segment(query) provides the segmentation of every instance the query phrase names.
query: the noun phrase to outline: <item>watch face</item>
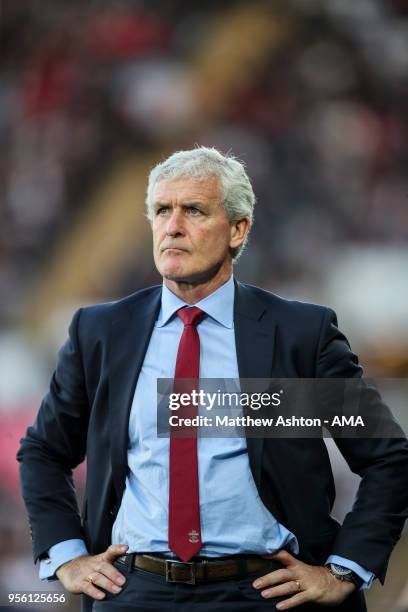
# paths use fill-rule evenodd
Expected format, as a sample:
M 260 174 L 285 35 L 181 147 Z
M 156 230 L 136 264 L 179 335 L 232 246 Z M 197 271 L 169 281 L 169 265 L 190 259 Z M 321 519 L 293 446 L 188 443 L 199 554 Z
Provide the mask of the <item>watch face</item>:
M 360 588 L 364 582 L 356 573 L 349 569 L 337 564 L 330 563 L 327 566 L 332 574 L 339 580 L 351 582 L 357 587 L 355 588 Z

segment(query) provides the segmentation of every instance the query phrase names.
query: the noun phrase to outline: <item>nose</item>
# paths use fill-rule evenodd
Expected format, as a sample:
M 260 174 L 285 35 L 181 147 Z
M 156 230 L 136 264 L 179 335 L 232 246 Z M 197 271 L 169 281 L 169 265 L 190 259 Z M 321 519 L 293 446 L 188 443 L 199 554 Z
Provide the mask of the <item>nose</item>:
M 166 235 L 172 236 L 183 235 L 184 233 L 183 217 L 181 211 L 178 209 L 173 209 L 167 222 L 166 227 Z

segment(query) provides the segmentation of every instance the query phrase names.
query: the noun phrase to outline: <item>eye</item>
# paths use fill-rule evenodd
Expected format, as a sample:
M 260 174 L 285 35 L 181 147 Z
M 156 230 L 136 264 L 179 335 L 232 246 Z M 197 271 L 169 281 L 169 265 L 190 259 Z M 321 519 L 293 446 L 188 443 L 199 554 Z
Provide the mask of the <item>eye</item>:
M 164 215 L 168 210 L 169 207 L 167 206 L 160 206 L 156 211 L 156 215 L 159 216 L 164 216 Z
M 198 216 L 202 214 L 200 210 L 196 207 L 194 206 L 190 206 L 192 207 L 188 207 L 187 210 L 188 214 L 192 215 L 193 216 Z

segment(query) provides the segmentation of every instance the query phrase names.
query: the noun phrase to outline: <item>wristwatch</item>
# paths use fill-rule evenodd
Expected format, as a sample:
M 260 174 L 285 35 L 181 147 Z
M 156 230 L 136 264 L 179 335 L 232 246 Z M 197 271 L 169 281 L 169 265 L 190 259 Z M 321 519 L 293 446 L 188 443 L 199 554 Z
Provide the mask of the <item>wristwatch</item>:
M 358 590 L 364 582 L 364 580 L 353 571 L 343 566 L 334 563 L 330 563 L 326 565 L 326 566 L 334 577 L 341 581 L 345 581 L 353 583 Z

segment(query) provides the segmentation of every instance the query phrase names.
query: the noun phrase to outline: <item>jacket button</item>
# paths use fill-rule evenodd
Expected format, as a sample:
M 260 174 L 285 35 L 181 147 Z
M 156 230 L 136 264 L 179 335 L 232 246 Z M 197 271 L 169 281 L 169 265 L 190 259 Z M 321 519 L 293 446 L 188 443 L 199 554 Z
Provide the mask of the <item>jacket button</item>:
M 112 516 L 115 516 L 117 513 L 118 509 L 116 505 L 115 505 L 109 510 L 111 511 L 109 511 Z

